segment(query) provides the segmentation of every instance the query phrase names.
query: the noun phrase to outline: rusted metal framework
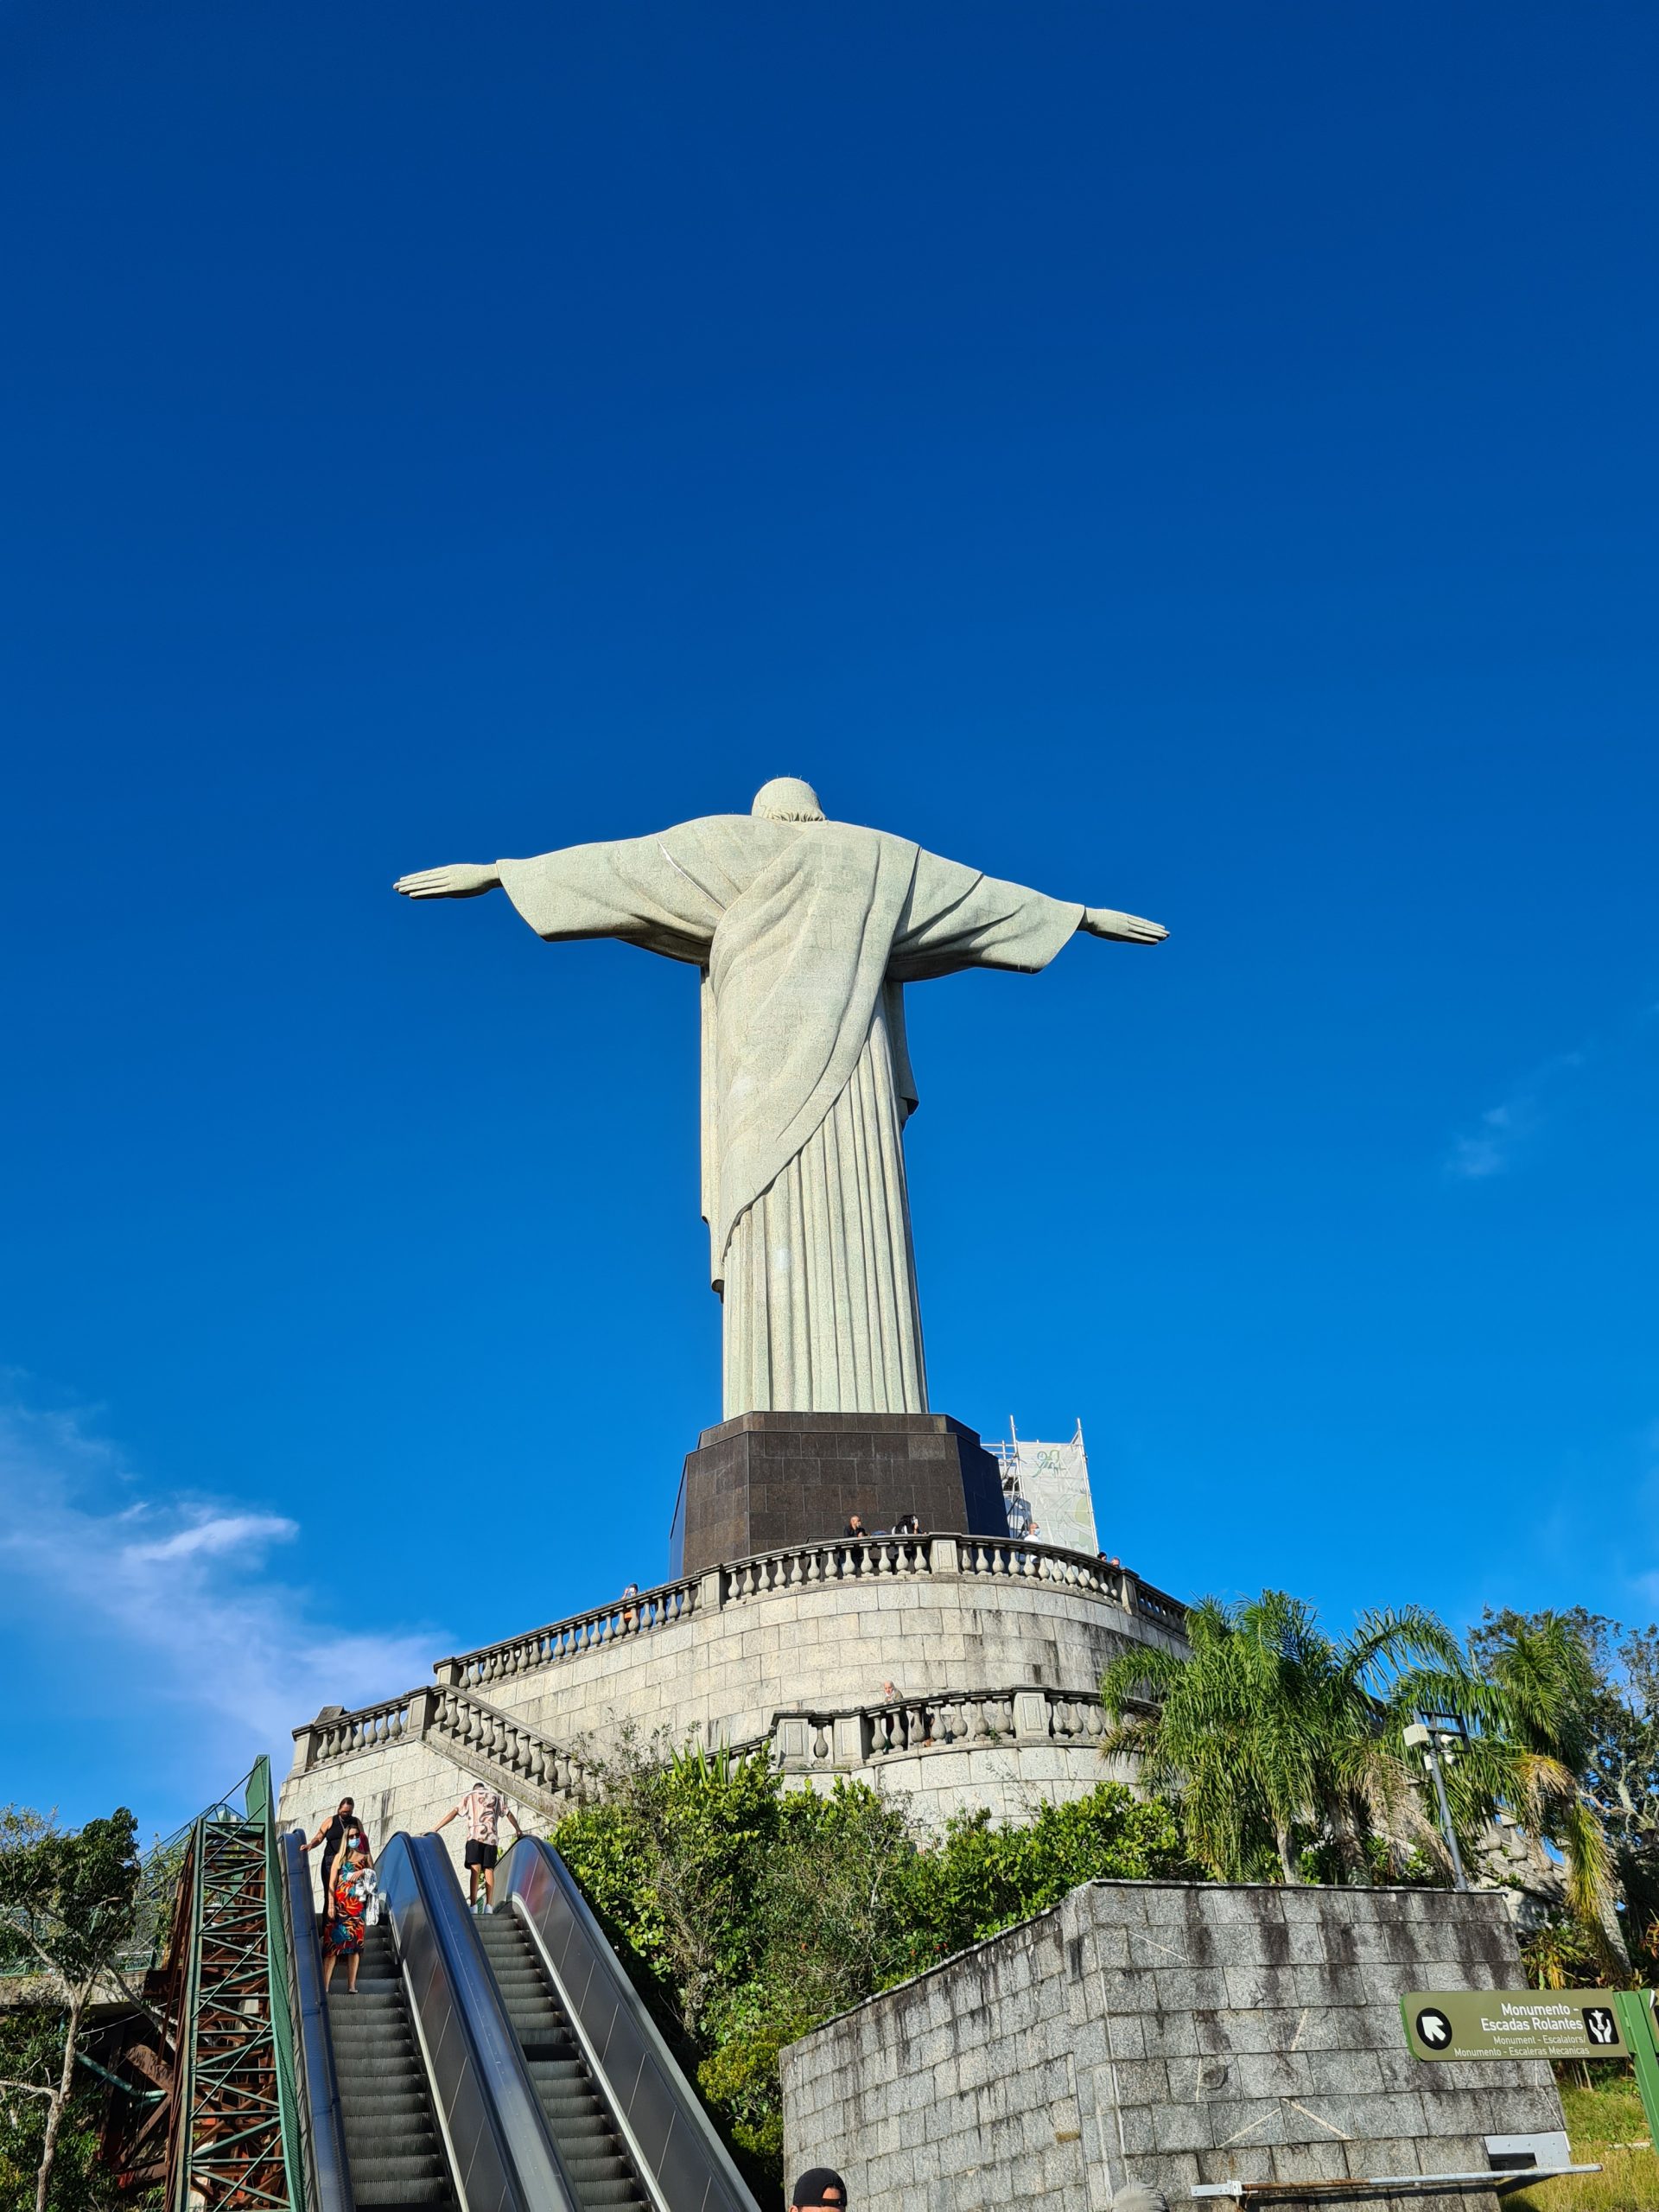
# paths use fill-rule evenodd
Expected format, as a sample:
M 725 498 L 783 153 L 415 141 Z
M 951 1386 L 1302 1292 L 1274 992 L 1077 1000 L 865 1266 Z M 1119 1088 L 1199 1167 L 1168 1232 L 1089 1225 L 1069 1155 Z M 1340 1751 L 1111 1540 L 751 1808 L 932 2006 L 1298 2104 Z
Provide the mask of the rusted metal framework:
M 286 1945 L 268 1762 L 261 1758 L 245 1783 L 239 1808 L 232 1800 L 214 1806 L 196 1821 L 181 1877 L 169 1962 L 169 2043 L 175 2056 L 165 2198 L 168 2212 L 304 2212 L 286 1974 Z

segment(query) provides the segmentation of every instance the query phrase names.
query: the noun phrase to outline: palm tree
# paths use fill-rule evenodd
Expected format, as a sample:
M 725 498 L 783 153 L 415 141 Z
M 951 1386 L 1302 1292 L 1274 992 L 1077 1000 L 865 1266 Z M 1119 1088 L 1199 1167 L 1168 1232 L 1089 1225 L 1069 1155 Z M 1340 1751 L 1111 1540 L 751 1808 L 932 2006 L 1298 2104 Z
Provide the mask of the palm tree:
M 1207 1598 L 1187 1611 L 1188 1656 L 1144 1646 L 1124 1652 L 1105 1669 L 1100 1694 L 1113 1726 L 1104 1749 L 1137 1758 L 1143 1782 L 1179 1798 L 1190 1850 L 1219 1879 L 1257 1878 L 1275 1862 L 1284 1882 L 1297 1880 L 1297 1832 L 1328 1832 L 1349 1880 L 1368 1879 L 1367 1835 L 1412 1836 L 1424 1830 L 1413 1776 L 1398 1742 L 1401 1683 L 1410 1676 L 1458 1676 L 1464 1662 L 1457 1642 L 1434 1615 L 1419 1607 L 1364 1615 L 1351 1635 L 1333 1640 L 1321 1630 L 1313 1608 L 1280 1591 L 1231 1605 Z
M 1446 1776 L 1455 1826 L 1473 1835 L 1505 1810 L 1562 1853 L 1567 1904 L 1618 1967 L 1629 1966 L 1615 1911 L 1616 1891 L 1613 1856 L 1599 1815 L 1582 1784 L 1593 1752 L 1593 1714 L 1603 1688 L 1582 1633 L 1565 1617 L 1548 1612 L 1532 1618 L 1505 1611 L 1484 1637 L 1484 1670 L 1472 1662 L 1446 1672 L 1427 1669 L 1402 1678 L 1399 1689 L 1421 1711 L 1452 1717 L 1462 1725 L 1463 1742 Z

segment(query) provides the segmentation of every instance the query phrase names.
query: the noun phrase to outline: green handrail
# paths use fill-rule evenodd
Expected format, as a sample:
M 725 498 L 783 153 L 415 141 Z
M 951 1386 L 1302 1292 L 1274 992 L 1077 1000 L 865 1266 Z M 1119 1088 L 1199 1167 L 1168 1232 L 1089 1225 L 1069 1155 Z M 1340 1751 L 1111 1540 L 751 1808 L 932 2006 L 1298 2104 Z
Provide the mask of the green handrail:
M 265 1903 L 268 1938 L 268 1974 L 284 2158 L 289 2181 L 290 2203 L 297 2212 L 306 2202 L 295 2055 L 295 2029 L 289 2008 L 287 1959 L 290 1934 L 287 1922 L 284 1888 L 278 1853 L 269 1758 L 262 1755 L 256 1762 L 245 1796 L 249 1818 L 263 1821 L 265 1840 Z

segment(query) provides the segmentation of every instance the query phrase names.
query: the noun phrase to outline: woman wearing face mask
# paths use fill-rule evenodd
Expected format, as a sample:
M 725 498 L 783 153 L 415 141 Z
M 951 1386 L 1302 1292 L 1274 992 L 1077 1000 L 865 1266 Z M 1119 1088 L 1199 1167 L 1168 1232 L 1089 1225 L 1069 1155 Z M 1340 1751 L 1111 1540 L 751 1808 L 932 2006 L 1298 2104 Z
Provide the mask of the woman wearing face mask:
M 347 1964 L 347 1993 L 354 1993 L 365 1937 L 367 1892 L 365 1879 L 372 1866 L 366 1834 L 354 1817 L 346 1823 L 339 1853 L 334 1863 L 323 1931 L 322 1983 L 327 1993 L 337 1958 L 344 1957 Z
M 322 1850 L 321 1870 L 323 1917 L 327 1917 L 333 1866 L 340 1850 L 346 1829 L 354 1823 L 354 1800 L 348 1796 L 341 1799 L 332 1820 L 321 1826 L 315 1834 L 302 1846 L 308 1852 L 321 1844 Z

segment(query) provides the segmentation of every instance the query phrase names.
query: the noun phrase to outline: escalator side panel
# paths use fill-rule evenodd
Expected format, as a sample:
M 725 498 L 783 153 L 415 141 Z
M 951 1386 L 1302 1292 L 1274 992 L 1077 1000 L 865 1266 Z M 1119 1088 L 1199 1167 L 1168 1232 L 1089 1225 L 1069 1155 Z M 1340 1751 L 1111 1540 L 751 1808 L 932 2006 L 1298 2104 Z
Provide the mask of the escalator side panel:
M 758 2212 L 754 2202 L 690 2084 L 687 2082 L 565 1866 L 550 1847 L 537 1837 L 517 1840 L 498 1870 L 498 1891 L 531 1930 L 560 2000 L 586 2050 L 659 2212 Z
M 298 1831 L 279 1836 L 287 1935 L 294 1997 L 295 2071 L 302 2104 L 308 2180 L 315 2198 L 307 2212 L 354 2212 L 331 2037 L 322 1985 L 310 1876 Z
M 466 2212 L 577 2212 L 575 2198 L 559 2165 L 531 2082 L 448 1857 L 436 1837 L 397 1835 L 386 1846 L 379 1862 L 380 1887 L 391 1911 L 399 1958 Z

